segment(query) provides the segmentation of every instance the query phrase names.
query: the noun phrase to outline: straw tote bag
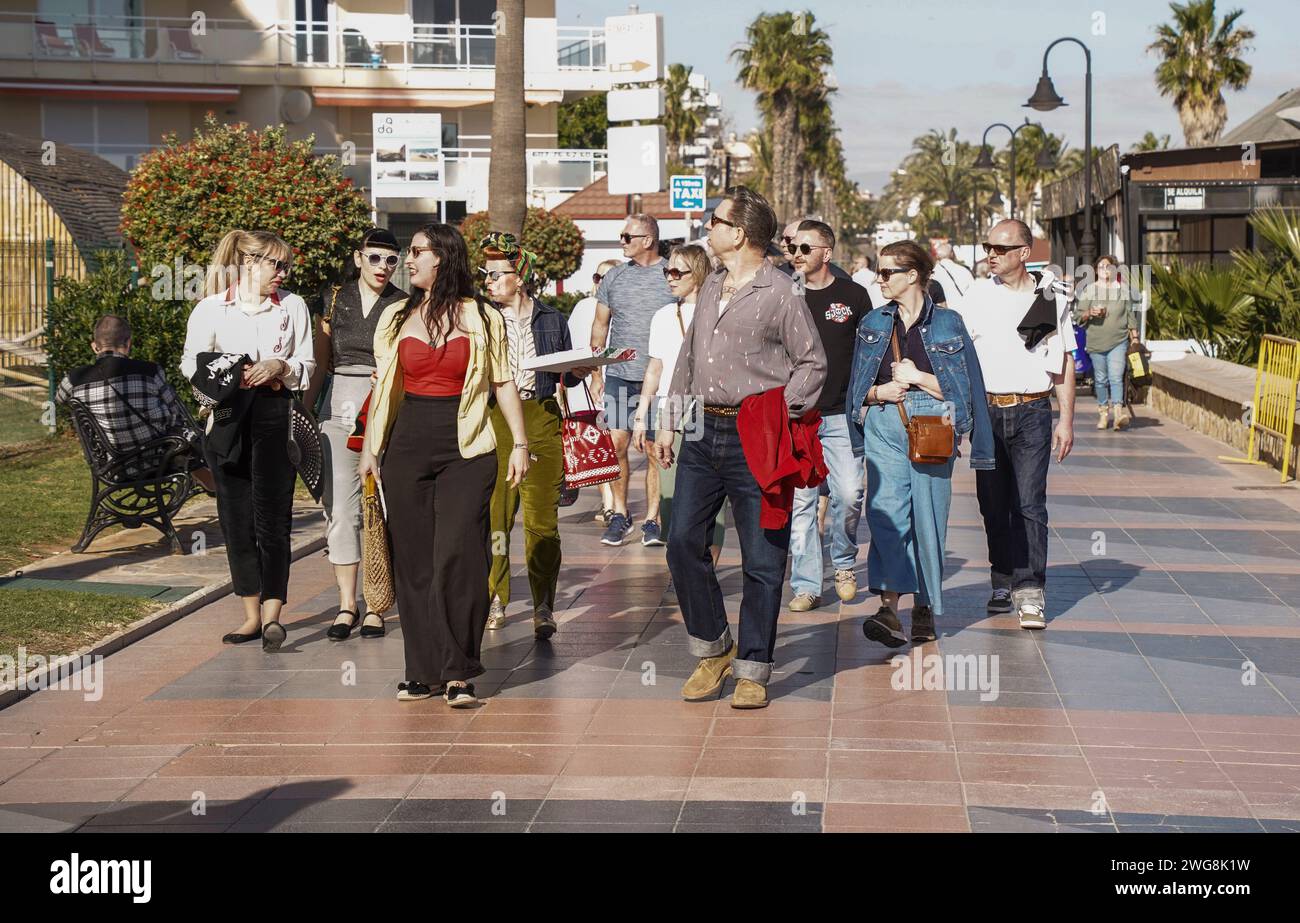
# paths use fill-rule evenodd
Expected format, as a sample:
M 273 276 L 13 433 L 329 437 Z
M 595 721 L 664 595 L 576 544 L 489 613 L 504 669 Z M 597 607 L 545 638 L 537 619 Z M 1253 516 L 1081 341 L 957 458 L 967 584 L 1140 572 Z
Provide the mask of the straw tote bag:
M 362 499 L 363 534 L 362 539 L 363 593 L 368 610 L 381 614 L 393 606 L 395 599 L 395 590 L 392 571 L 389 537 L 383 510 L 376 483 L 372 475 L 368 475 L 363 486 Z

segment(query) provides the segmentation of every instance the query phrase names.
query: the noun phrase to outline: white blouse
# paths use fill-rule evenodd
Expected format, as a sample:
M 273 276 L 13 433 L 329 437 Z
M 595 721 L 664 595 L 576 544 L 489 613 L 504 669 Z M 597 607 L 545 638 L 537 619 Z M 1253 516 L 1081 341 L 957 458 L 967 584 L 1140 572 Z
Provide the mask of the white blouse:
M 237 301 L 233 288 L 224 293 L 207 296 L 194 307 L 188 320 L 187 333 L 180 369 L 188 380 L 197 370 L 197 355 L 203 352 L 221 352 L 247 355 L 255 362 L 267 359 L 283 359 L 291 369 L 281 381 L 292 390 L 305 389 L 315 368 L 310 315 L 304 300 L 291 292 L 280 290 L 268 297 L 253 311 L 249 311 Z

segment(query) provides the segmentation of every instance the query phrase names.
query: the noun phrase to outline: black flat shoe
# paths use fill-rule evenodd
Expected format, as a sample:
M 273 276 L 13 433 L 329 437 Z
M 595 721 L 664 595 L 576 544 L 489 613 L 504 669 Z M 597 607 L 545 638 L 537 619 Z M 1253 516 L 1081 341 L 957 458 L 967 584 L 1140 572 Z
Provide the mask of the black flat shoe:
M 260 627 L 258 631 L 248 634 L 243 634 L 236 632 L 229 633 L 223 636 L 222 641 L 223 644 L 241 644 L 260 639 L 263 636 Z
M 351 616 L 350 622 L 346 624 L 336 622 L 329 627 L 326 636 L 330 641 L 345 641 L 356 627 L 361 617 L 355 610 L 339 609 L 336 615 L 347 614 Z
M 360 629 L 360 638 L 377 638 L 384 637 L 386 633 L 386 628 L 383 622 L 382 616 L 377 613 L 367 612 L 366 616 L 375 615 L 380 619 L 380 624 L 376 626 L 367 625 L 363 623 Z
M 277 620 L 264 624 L 262 631 L 263 652 L 277 652 L 280 648 L 287 636 L 287 631 Z

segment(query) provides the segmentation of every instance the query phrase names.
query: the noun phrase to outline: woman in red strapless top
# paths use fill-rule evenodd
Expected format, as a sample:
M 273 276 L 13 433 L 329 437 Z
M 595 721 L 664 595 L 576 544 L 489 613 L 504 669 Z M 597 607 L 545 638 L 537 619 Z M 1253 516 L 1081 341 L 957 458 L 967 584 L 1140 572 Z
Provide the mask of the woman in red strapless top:
M 433 348 L 424 340 L 408 336 L 399 341 L 398 354 L 403 374 L 404 389 L 407 395 L 426 397 L 445 397 L 458 396 L 462 393 L 469 360 L 469 342 L 467 337 L 461 336 Z

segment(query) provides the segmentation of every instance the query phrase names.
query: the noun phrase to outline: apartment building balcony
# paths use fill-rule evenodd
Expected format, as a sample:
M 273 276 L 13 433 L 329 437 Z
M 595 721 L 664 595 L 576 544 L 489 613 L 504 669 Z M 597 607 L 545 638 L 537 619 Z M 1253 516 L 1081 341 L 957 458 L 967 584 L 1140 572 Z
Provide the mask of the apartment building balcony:
M 496 36 L 493 25 L 422 24 L 403 14 L 355 14 L 331 23 L 276 21 L 260 23 L 243 19 L 207 19 L 200 24 L 188 17 L 69 16 L 0 12 L 0 80 L 103 81 L 194 84 L 269 85 L 476 91 L 493 91 Z M 603 28 L 559 26 L 553 18 L 530 18 L 525 20 L 525 89 L 535 94 L 581 94 L 609 89 Z

